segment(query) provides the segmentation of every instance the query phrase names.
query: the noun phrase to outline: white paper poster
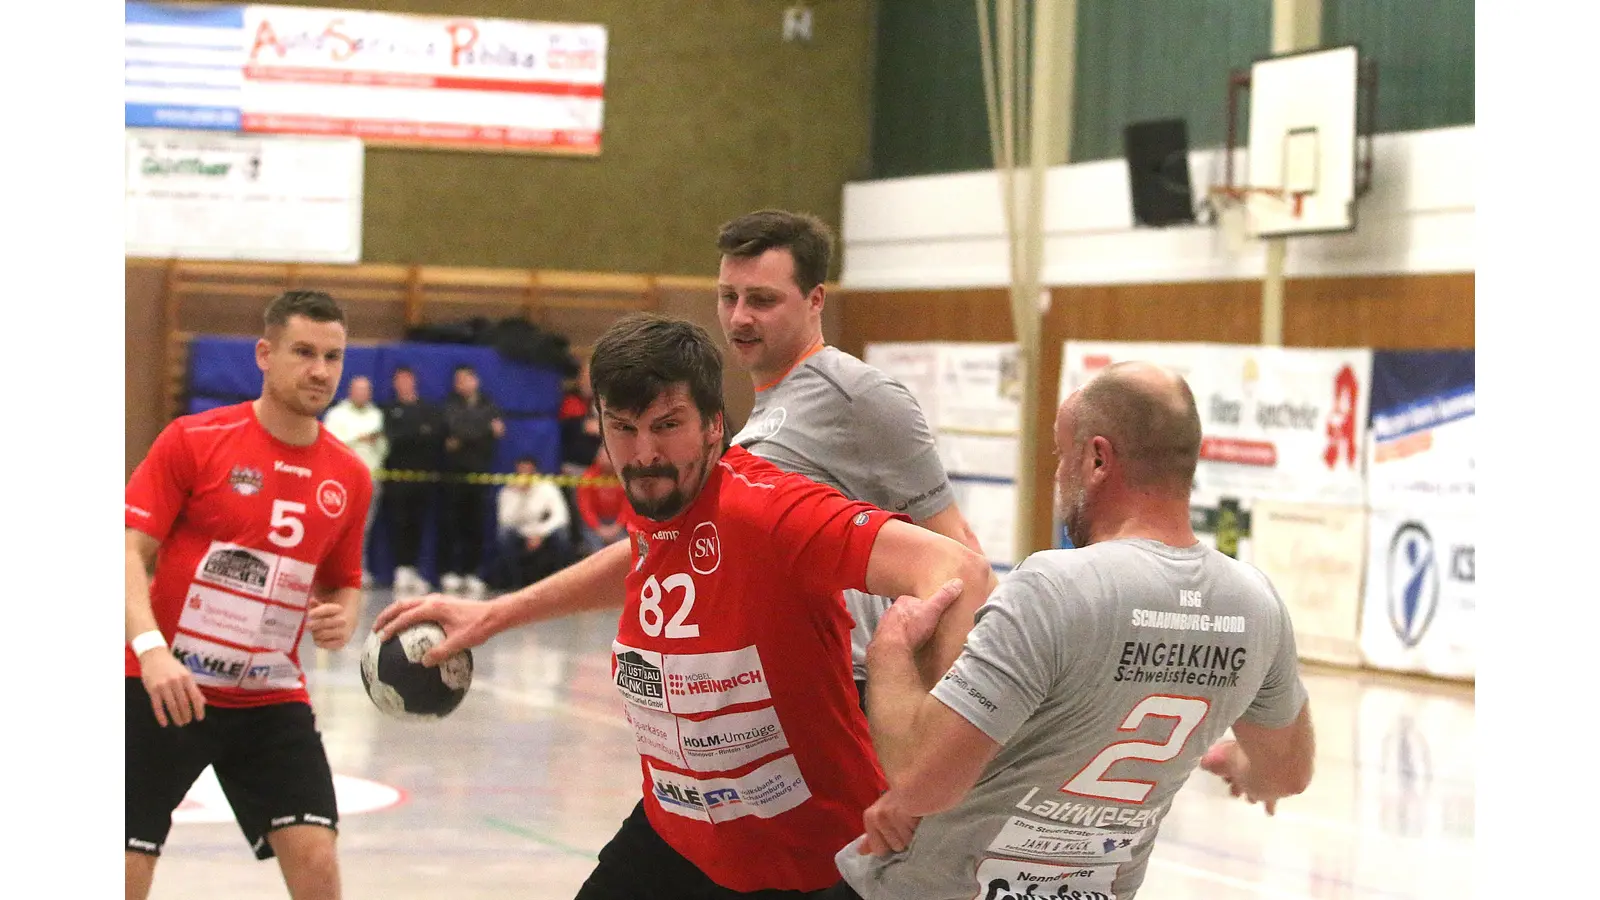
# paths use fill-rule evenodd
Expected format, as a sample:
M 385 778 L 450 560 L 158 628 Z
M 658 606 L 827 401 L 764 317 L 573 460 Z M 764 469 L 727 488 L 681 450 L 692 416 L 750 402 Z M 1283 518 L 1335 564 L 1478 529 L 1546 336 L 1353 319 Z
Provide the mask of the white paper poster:
M 1341 507 L 1261 501 L 1252 508 L 1252 563 L 1268 576 L 1286 605 L 1294 625 L 1298 653 L 1301 658 L 1352 666 L 1362 663 L 1359 637 L 1361 600 L 1365 569 L 1367 512 L 1363 507 Z
M 218 132 L 129 129 L 126 134 L 125 250 L 128 256 L 292 262 L 354 263 L 361 259 L 363 180 L 363 149 L 360 140 L 345 138 L 300 138 L 236 135 Z

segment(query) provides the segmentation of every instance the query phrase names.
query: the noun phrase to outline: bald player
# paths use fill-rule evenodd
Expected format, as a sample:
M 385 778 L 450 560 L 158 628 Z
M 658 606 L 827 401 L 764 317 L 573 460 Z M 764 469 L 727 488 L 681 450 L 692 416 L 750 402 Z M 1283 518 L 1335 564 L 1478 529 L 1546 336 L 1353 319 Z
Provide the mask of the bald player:
M 837 900 L 1069 897 L 1131 900 L 1141 884 L 1157 832 L 1174 796 L 1198 765 L 1220 776 L 1239 795 L 1273 813 L 1278 800 L 1305 790 L 1312 774 L 1314 739 L 1289 616 L 1269 580 L 1256 569 L 1200 544 L 1191 530 L 1188 505 L 1202 431 L 1192 393 L 1182 379 L 1149 364 L 1129 363 L 1111 366 L 1062 403 L 1055 424 L 1058 499 L 1075 549 L 1035 552 L 981 606 L 963 652 L 931 693 L 919 682 L 911 654 L 926 639 L 949 595 L 900 600 L 886 613 L 869 648 L 869 721 L 890 788 L 865 814 L 865 837 L 842 849 L 835 860 L 845 880 L 829 895 Z
M 921 408 L 906 388 L 880 370 L 824 342 L 821 321 L 833 237 L 817 217 L 778 210 L 760 210 L 723 224 L 719 234 L 718 318 L 732 358 L 750 373 L 756 401 L 745 426 L 731 441 L 789 472 L 796 472 L 886 510 L 907 515 L 915 524 L 945 535 L 982 554 L 980 544 L 960 510 Z M 864 696 L 866 645 L 890 598 L 846 590 L 846 606 L 853 619 L 852 664 L 858 689 Z

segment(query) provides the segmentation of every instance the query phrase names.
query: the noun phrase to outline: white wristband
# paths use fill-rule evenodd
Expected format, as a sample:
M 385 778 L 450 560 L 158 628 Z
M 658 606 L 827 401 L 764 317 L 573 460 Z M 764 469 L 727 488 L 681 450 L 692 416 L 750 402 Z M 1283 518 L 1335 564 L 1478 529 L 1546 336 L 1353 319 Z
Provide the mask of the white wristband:
M 130 642 L 130 646 L 136 657 L 142 656 L 145 652 L 159 647 L 164 648 L 167 644 L 159 630 L 151 630 L 138 635 Z

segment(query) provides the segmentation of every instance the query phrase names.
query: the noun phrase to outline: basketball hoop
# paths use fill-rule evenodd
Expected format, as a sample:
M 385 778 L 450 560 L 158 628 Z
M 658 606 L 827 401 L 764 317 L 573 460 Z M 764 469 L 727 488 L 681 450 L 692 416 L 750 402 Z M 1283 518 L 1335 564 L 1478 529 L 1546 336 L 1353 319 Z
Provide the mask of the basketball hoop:
M 1219 225 L 1232 252 L 1241 252 L 1248 246 L 1251 235 L 1248 199 L 1252 195 L 1269 197 L 1288 208 L 1289 215 L 1296 220 L 1302 217 L 1305 198 L 1311 195 L 1313 190 L 1287 191 L 1282 188 L 1220 185 L 1211 187 L 1208 192 Z

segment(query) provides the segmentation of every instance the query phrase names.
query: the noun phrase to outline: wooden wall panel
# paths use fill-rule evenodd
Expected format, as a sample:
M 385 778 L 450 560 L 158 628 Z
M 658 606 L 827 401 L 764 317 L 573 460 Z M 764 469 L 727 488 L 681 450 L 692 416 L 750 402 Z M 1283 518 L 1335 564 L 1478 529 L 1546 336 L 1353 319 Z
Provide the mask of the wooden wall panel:
M 125 478 L 131 477 L 133 470 L 143 458 L 164 424 L 165 385 L 162 346 L 167 339 L 162 320 L 162 303 L 165 266 L 155 262 L 130 260 L 125 268 Z
M 1287 346 L 1330 347 L 1363 346 L 1381 349 L 1438 349 L 1475 347 L 1475 273 L 1457 273 L 1421 276 L 1372 276 L 1289 280 L 1285 290 L 1284 339 Z

